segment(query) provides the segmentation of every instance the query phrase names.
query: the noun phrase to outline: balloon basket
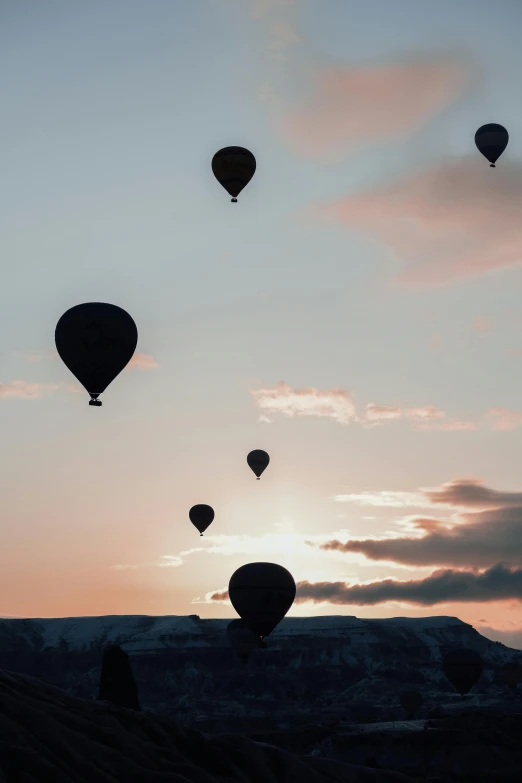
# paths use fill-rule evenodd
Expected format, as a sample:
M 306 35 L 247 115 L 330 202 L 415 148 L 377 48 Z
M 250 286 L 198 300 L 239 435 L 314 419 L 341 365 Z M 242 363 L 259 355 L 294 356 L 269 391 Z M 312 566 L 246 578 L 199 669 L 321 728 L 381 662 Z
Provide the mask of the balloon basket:
M 492 164 L 491 162 L 490 167 L 496 167 L 496 166 L 493 162 Z
M 237 198 L 232 198 L 231 201 L 231 203 L 237 203 Z
M 102 406 L 102 402 L 98 400 L 90 400 L 89 403 L 90 407 L 91 406 L 99 407 Z

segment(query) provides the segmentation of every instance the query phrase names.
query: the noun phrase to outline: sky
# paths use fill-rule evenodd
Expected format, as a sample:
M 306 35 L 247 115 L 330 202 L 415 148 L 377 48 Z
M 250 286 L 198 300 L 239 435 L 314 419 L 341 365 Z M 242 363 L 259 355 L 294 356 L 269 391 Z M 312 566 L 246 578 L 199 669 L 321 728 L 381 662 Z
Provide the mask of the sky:
M 202 617 L 235 617 L 226 593 L 231 574 L 244 563 L 265 560 L 288 567 L 299 586 L 290 616 L 341 614 L 369 617 L 451 615 L 470 623 L 487 636 L 522 648 L 522 308 L 522 113 L 519 96 L 521 6 L 516 0 L 441 0 L 436 4 L 381 0 L 114 0 L 110 3 L 0 2 L 0 89 L 2 96 L 0 243 L 2 270 L 0 349 L 1 485 L 0 616 L 50 617 L 113 614 L 198 614 Z M 138 347 L 132 361 L 104 393 L 102 408 L 88 407 L 88 395 L 56 355 L 54 329 L 63 311 L 89 300 L 109 302 L 128 310 L 138 326 Z M 229 144 L 247 147 L 257 156 L 257 172 L 234 206 L 211 172 L 212 155 Z M 511 134 L 507 150 L 492 170 L 473 144 L 476 129 L 489 121 L 502 123 Z M 202 538 L 190 523 L 187 511 L 198 502 L 214 506 L 216 519 Z M 271 464 L 258 483 L 246 463 L 247 452 L 258 447 L 270 452 Z

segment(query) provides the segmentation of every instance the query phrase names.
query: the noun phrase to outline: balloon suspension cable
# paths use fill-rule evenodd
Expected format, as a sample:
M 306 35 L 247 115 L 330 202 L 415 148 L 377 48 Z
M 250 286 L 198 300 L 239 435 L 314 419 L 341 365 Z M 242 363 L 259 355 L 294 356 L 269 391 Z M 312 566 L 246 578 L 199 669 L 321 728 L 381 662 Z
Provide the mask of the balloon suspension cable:
M 231 201 L 231 203 L 237 203 L 237 198 L 232 198 Z

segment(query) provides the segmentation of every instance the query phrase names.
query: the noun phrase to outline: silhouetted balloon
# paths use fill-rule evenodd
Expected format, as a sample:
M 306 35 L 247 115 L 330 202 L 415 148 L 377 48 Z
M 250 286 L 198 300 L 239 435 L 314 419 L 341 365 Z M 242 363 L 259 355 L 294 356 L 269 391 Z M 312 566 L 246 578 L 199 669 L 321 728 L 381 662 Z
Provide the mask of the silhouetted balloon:
M 229 597 L 234 608 L 239 615 L 245 622 L 261 639 L 269 635 L 286 614 L 292 605 L 296 594 L 296 586 L 293 578 L 289 571 L 279 565 L 270 563 L 251 563 L 241 567 L 235 571 L 230 580 L 228 589 Z
M 189 512 L 189 517 L 192 523 L 198 530 L 202 536 L 204 531 L 207 529 L 214 519 L 215 514 L 213 508 L 205 504 L 199 504 L 192 507 Z
M 109 701 L 118 706 L 141 711 L 138 696 L 138 690 L 132 672 L 127 653 L 118 645 L 109 645 L 105 650 L 102 661 L 98 699 Z
M 516 692 L 519 684 L 522 683 L 522 664 L 516 661 L 512 661 L 505 664 L 501 667 L 501 678 L 503 683 L 509 687 L 514 694 Z
M 246 663 L 251 652 L 260 647 L 260 639 L 252 629 L 248 627 L 242 619 L 236 619 L 230 622 L 227 628 L 228 639 L 231 645 L 242 659 Z
M 493 123 L 485 125 L 478 129 L 475 135 L 475 142 L 478 149 L 490 163 L 490 167 L 495 167 L 496 162 L 506 148 L 509 140 L 509 135 L 506 129 L 501 125 Z
M 237 197 L 252 178 L 256 170 L 256 160 L 253 154 L 248 150 L 242 147 L 236 146 L 231 146 L 219 150 L 214 156 L 212 160 L 212 169 L 215 176 L 218 181 L 232 197 L 231 202 L 237 202 Z
M 106 303 L 85 303 L 73 307 L 64 313 L 59 320 L 55 332 L 55 341 L 57 350 L 62 360 L 91 396 L 90 405 L 101 406 L 101 402 L 97 398 L 126 366 L 132 357 L 136 348 L 138 337 L 137 327 L 131 316 L 122 308 Z
M 247 456 L 247 463 L 257 477 L 258 480 L 270 462 L 270 458 L 267 452 L 260 450 L 252 450 Z
M 443 661 L 443 670 L 446 677 L 461 695 L 467 694 L 476 683 L 480 677 L 483 670 L 483 661 L 480 655 L 472 649 L 464 648 L 459 648 L 451 651 L 446 655 Z
M 400 697 L 400 703 L 410 719 L 415 714 L 422 704 L 422 695 L 417 691 L 412 690 L 401 692 Z

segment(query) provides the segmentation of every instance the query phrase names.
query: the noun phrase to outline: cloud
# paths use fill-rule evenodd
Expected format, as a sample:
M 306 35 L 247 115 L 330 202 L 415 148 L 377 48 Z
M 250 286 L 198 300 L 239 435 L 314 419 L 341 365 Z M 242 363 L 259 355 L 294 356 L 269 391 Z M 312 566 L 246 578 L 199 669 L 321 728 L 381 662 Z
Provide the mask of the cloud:
M 446 413 L 432 405 L 424 405 L 413 407 L 400 407 L 368 403 L 362 416 L 357 415 L 354 399 L 351 393 L 340 388 L 322 391 L 314 387 L 295 389 L 281 380 L 276 386 L 249 390 L 259 408 L 272 413 L 280 413 L 288 417 L 311 416 L 331 418 L 344 425 L 355 421 L 367 427 L 373 427 L 399 420 L 409 420 L 414 429 L 422 431 L 471 431 L 480 429 L 501 430 L 512 430 L 522 426 L 522 413 L 499 408 L 487 411 L 476 421 L 447 417 Z M 265 414 L 261 414 L 257 421 L 268 423 L 272 422 Z
M 449 602 L 486 602 L 510 599 L 522 601 L 522 569 L 511 569 L 501 562 L 481 573 L 468 571 L 440 570 L 423 579 L 417 580 L 401 581 L 389 579 L 371 583 L 351 585 L 341 582 L 298 583 L 296 603 L 312 602 L 313 603 L 326 602 L 335 604 L 370 605 L 394 601 L 427 606 Z
M 522 208 L 522 164 L 510 161 L 509 167 L 501 164 L 494 172 L 477 154 L 473 159 L 461 159 L 435 166 L 408 179 L 344 198 L 320 208 L 319 212 L 354 229 L 368 232 L 392 248 L 407 265 L 396 281 L 400 283 L 438 284 L 469 277 L 519 264 L 522 260 L 522 224 L 519 218 Z
M 19 380 L 8 382 L 0 384 L 0 399 L 14 398 L 25 399 L 34 399 L 43 397 L 50 391 L 56 390 L 58 386 L 53 384 L 31 383 Z
M 135 352 L 132 357 L 128 365 L 127 365 L 129 369 L 153 369 L 159 367 L 158 362 L 151 356 L 143 353 Z
M 501 562 L 481 573 L 469 571 L 439 570 L 424 579 L 403 581 L 389 579 L 363 584 L 348 584 L 344 582 L 321 582 L 311 583 L 307 581 L 298 582 L 295 603 L 327 603 L 341 605 L 374 605 L 391 601 L 430 606 L 447 602 L 485 602 L 511 599 L 522 600 L 522 569 L 511 569 Z M 229 598 L 227 588 L 207 593 L 205 602 L 228 602 Z
M 375 403 L 370 403 L 366 405 L 366 421 L 374 423 L 379 423 L 383 421 L 400 418 L 402 415 L 402 409 L 400 408 L 380 405 L 376 405 Z
M 474 330 L 480 333 L 485 333 L 491 330 L 491 321 L 483 316 L 478 316 L 474 319 L 473 326 Z
M 427 505 L 426 499 L 421 494 L 409 492 L 393 491 L 364 491 L 358 494 L 344 494 L 333 496 L 333 499 L 339 502 L 350 502 L 365 506 L 372 506 L 396 508 L 413 507 L 423 507 Z
M 392 562 L 417 567 L 428 566 L 489 567 L 495 563 L 502 562 L 522 566 L 522 507 L 496 509 L 461 515 L 461 521 L 449 527 L 447 522 L 433 519 L 414 518 L 408 522 L 427 534 L 422 537 L 404 537 L 400 536 L 368 539 L 353 539 L 342 542 L 337 538 L 318 545 L 323 551 L 337 551 L 347 553 L 359 553 L 371 560 Z
M 287 383 L 281 382 L 274 387 L 249 391 L 260 408 L 273 413 L 281 413 L 287 417 L 304 416 L 313 416 L 331 418 L 342 424 L 347 424 L 356 419 L 355 408 L 351 395 L 346 391 L 338 388 L 327 391 L 321 391 L 312 387 L 301 389 L 292 389 Z
M 486 417 L 493 419 L 493 423 L 490 425 L 492 430 L 512 430 L 522 426 L 522 413 L 511 411 L 507 409 L 499 408 L 497 409 L 492 409 L 487 412 Z
M 308 95 L 302 105 L 283 112 L 279 125 L 282 138 L 295 151 L 305 157 L 327 159 L 374 142 L 395 140 L 409 136 L 423 127 L 431 118 L 461 95 L 470 82 L 471 70 L 461 62 L 446 60 L 429 60 L 416 58 L 409 61 L 374 65 L 340 65 L 314 68 L 308 87 Z
M 507 492 L 494 490 L 485 486 L 483 481 L 476 479 L 457 479 L 446 483 L 440 487 L 431 489 L 427 488 L 422 490 L 424 496 L 431 504 L 442 504 L 451 506 L 478 509 L 483 510 L 510 507 L 522 507 L 522 492 Z
M 108 567 L 113 570 L 134 570 L 152 567 L 178 567 L 183 565 L 184 561 L 181 556 L 170 556 L 162 556 L 162 558 L 159 562 L 157 561 L 133 564 L 118 564 Z M 187 553 L 183 552 L 182 555 Z

